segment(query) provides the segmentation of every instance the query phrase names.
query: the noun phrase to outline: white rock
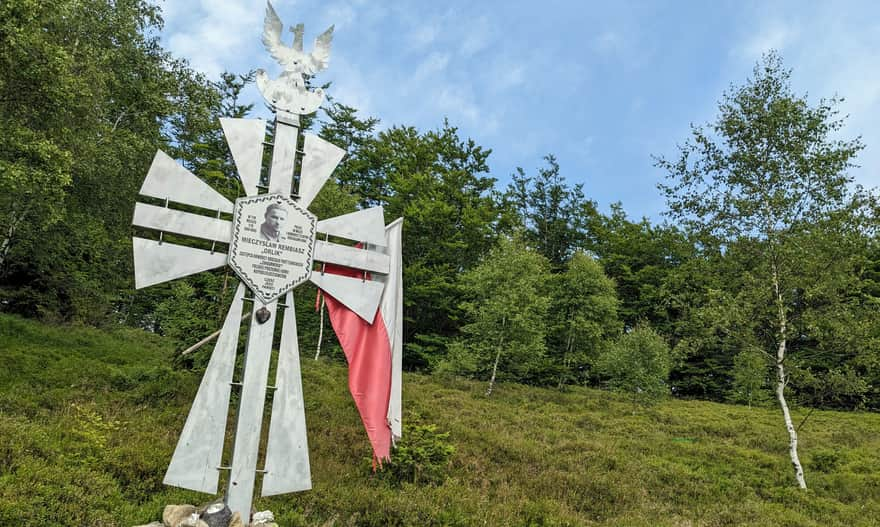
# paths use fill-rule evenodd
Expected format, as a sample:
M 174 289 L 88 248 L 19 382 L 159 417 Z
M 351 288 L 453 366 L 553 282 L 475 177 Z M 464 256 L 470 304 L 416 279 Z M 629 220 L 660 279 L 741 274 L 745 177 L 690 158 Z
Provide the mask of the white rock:
M 266 511 L 256 512 L 253 516 L 251 525 L 264 525 L 269 524 L 274 522 L 274 514 L 270 511 Z

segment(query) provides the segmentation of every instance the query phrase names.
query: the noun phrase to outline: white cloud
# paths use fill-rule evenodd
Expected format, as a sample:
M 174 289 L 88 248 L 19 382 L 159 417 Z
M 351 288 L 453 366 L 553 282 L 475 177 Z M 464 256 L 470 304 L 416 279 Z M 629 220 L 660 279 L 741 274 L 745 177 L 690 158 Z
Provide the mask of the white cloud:
M 253 29 L 262 27 L 263 9 L 254 7 L 254 2 L 246 0 L 201 0 L 191 4 L 187 10 L 180 9 L 179 5 L 165 11 L 165 16 L 169 32 L 167 36 L 168 47 L 175 55 L 187 58 L 194 68 L 205 73 L 211 78 L 217 78 L 224 69 L 249 69 L 238 65 L 236 58 L 242 56 L 242 50 L 259 46 L 258 32 Z
M 626 41 L 619 33 L 613 30 L 605 30 L 593 39 L 593 49 L 604 54 L 617 54 L 625 50 L 626 46 Z
M 410 31 L 408 40 L 411 46 L 415 48 L 423 48 L 434 43 L 438 36 L 439 30 L 439 25 L 434 22 L 418 26 L 411 31 Z
M 616 65 L 623 71 L 631 72 L 642 68 L 651 61 L 655 50 L 656 43 L 645 39 L 643 29 L 630 20 L 625 20 L 618 23 L 617 27 L 608 28 L 600 32 L 589 41 L 589 45 L 594 54 L 600 58 L 611 61 L 615 61 Z
M 589 163 L 593 160 L 595 137 L 591 135 L 592 136 L 587 136 L 573 142 L 572 147 L 573 154 L 579 158 L 584 162 Z
M 332 20 L 334 25 L 338 29 L 344 30 L 354 24 L 358 18 L 355 9 L 352 5 L 344 3 L 335 3 L 327 6 L 325 13 L 325 18 Z
M 453 123 L 461 122 L 469 129 L 474 131 L 480 135 L 490 135 L 496 132 L 499 124 L 498 117 L 491 113 L 486 113 L 476 101 L 473 89 L 469 86 L 449 84 L 440 87 L 434 95 L 432 103 L 434 108 L 440 111 L 442 115 L 449 116 Z
M 488 48 L 495 38 L 495 28 L 491 23 L 487 16 L 480 16 L 459 26 L 460 31 L 457 36 L 461 41 L 459 48 L 459 53 L 465 57 L 469 57 Z
M 779 21 L 767 24 L 761 27 L 754 33 L 749 36 L 741 45 L 734 49 L 734 53 L 739 56 L 752 61 L 760 58 L 762 54 L 772 49 L 783 52 L 789 47 L 795 44 L 799 40 L 800 30 L 792 24 Z
M 629 106 L 629 110 L 631 114 L 637 114 L 641 112 L 645 107 L 646 102 L 644 96 L 635 96 L 630 102 Z
M 362 116 L 374 116 L 377 110 L 373 95 L 375 93 L 382 93 L 380 81 L 376 81 L 377 76 L 372 76 L 350 61 L 346 55 L 342 54 L 335 58 L 332 64 L 332 69 L 328 69 L 327 80 L 333 81 L 330 92 L 334 98 L 343 104 L 356 108 Z M 382 78 L 381 73 L 377 78 Z
M 492 90 L 496 92 L 508 90 L 522 86 L 526 80 L 526 65 L 521 62 L 517 63 L 507 59 L 500 59 L 491 70 L 487 81 Z
M 413 78 L 416 82 L 423 81 L 444 71 L 449 63 L 450 57 L 447 53 L 437 52 L 432 52 L 418 65 L 414 73 Z
M 334 24 L 337 29 L 344 33 L 363 35 L 374 39 L 378 33 L 374 27 L 386 20 L 389 12 L 388 6 L 385 2 L 369 0 L 343 0 L 327 4 L 319 1 L 308 2 L 311 14 L 325 27 Z M 294 8 L 289 11 L 295 16 L 298 10 Z

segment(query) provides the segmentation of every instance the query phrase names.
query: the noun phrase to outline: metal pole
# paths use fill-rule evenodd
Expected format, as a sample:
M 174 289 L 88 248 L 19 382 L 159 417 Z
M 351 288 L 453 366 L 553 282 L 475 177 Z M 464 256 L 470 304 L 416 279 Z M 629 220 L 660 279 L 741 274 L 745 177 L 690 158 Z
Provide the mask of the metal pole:
M 245 365 L 242 379 L 243 383 L 239 406 L 227 499 L 227 503 L 233 512 L 238 511 L 245 525 L 250 522 L 252 504 L 254 492 L 266 394 L 267 382 L 277 310 L 277 300 L 263 306 L 270 312 L 270 318 L 261 324 L 257 318 L 258 309 L 254 306 L 245 356 Z M 299 115 L 279 111 L 276 115 L 276 123 L 269 182 L 269 192 L 291 195 L 299 134 Z M 294 312 L 291 306 L 287 311 Z
M 228 505 L 233 512 L 239 511 L 243 522 L 250 522 L 252 500 L 255 483 L 267 383 L 275 325 L 276 301 L 265 306 L 271 313 L 270 319 L 261 324 L 257 320 L 257 309 L 253 310 L 247 343 L 241 393 L 233 452 L 232 467 L 228 490 Z

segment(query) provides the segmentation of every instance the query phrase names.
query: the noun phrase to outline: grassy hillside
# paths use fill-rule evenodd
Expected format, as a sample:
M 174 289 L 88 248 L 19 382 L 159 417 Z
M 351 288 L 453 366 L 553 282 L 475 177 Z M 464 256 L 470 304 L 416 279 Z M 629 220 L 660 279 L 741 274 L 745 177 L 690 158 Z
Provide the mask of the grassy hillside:
M 281 525 L 491 525 L 713 526 L 736 525 L 845 526 L 880 525 L 880 414 L 815 412 L 800 433 L 809 491 L 794 489 L 786 452 L 786 435 L 775 410 L 700 402 L 672 400 L 644 408 L 607 392 L 583 389 L 557 391 L 502 384 L 489 401 L 483 396 L 484 384 L 408 375 L 403 382 L 406 423 L 436 424 L 456 450 L 442 485 L 394 484 L 387 479 L 373 476 L 368 466 L 369 446 L 346 388 L 346 370 L 342 365 L 303 358 L 304 381 L 314 489 L 309 492 L 256 501 L 257 508 L 273 510 Z M 128 526 L 159 519 L 165 503 L 205 503 L 210 497 L 163 486 L 160 482 L 199 381 L 199 375 L 172 367 L 172 352 L 160 338 L 137 331 L 106 332 L 72 327 L 50 327 L 17 318 L 0 315 L 0 525 Z M 806 412 L 795 411 L 798 422 Z

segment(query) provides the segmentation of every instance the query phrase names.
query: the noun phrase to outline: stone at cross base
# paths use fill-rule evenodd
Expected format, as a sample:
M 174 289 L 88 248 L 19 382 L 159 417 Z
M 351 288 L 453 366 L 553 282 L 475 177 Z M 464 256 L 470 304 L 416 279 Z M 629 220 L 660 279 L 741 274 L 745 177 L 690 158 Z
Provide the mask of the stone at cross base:
M 163 509 L 163 521 L 157 521 L 134 527 L 246 527 L 238 512 L 231 512 L 227 506 L 221 501 L 217 501 L 199 508 L 189 504 L 177 505 L 168 505 Z M 254 513 L 252 521 L 247 527 L 278 527 L 274 520 L 274 514 L 268 510 Z

